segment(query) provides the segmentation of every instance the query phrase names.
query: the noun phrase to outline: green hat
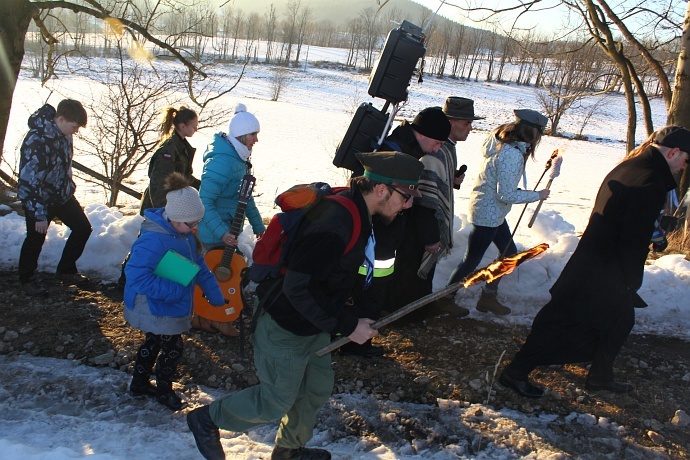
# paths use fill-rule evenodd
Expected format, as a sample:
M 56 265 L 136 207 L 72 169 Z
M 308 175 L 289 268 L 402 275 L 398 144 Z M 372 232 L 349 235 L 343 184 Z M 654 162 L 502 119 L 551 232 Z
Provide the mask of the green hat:
M 392 151 L 364 153 L 360 152 L 356 154 L 357 159 L 361 162 L 364 168 L 364 176 L 373 181 L 386 184 L 391 185 L 416 197 L 420 197 L 421 195 L 418 190 L 419 178 L 424 168 L 423 164 L 413 156 L 404 153 Z

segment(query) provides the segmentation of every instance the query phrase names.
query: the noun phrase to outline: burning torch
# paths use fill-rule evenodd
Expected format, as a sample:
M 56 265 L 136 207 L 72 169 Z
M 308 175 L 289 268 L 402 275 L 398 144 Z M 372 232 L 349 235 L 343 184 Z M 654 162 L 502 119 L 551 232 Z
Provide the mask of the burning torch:
M 553 160 L 553 167 L 549 176 L 549 179 L 546 186 L 546 189 L 549 190 L 552 183 L 554 179 L 560 175 L 560 169 L 563 158 L 560 154 Z M 533 225 L 544 201 L 542 198 L 539 202 L 528 224 L 528 228 L 531 228 Z
M 491 282 L 503 276 L 513 272 L 515 268 L 524 262 L 546 251 L 549 246 L 545 242 L 528 250 L 504 258 L 491 263 L 486 267 L 468 275 L 465 279 L 447 286 L 439 291 L 430 294 L 408 304 L 396 311 L 378 320 L 370 326 L 374 329 L 378 329 L 430 303 L 447 295 L 452 294 L 462 288 L 467 288 L 482 281 Z M 316 355 L 320 357 L 337 349 L 350 341 L 349 337 L 342 337 L 333 341 L 327 346 L 317 350 Z

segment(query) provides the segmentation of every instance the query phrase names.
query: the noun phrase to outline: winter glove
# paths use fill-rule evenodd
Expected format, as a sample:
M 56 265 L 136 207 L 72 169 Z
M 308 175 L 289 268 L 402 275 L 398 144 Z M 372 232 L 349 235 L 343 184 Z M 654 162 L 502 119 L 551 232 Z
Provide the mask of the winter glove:
M 668 246 L 668 242 L 665 236 L 660 241 L 656 241 L 652 243 L 652 248 L 654 252 L 663 252 Z

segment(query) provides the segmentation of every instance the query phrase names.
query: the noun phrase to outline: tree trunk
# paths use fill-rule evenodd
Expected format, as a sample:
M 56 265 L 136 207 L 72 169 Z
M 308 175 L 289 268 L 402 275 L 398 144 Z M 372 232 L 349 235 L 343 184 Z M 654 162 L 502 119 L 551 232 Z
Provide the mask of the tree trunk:
M 678 125 L 690 129 L 690 1 L 687 6 L 683 27 L 683 32 L 680 43 L 680 51 L 677 64 L 674 88 L 667 121 L 667 125 Z M 682 197 L 686 196 L 690 182 L 690 174 L 687 167 L 681 178 L 679 185 L 678 196 Z
M 0 5 L 0 161 L 4 152 L 4 142 L 6 136 L 13 96 L 25 51 L 25 38 L 32 16 L 33 8 L 29 0 L 1 0 Z

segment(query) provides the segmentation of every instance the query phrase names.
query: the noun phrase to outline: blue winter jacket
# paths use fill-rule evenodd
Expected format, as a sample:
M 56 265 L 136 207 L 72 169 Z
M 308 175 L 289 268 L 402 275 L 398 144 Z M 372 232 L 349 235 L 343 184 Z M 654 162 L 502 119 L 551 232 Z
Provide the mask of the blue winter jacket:
M 136 295 L 145 295 L 152 315 L 178 317 L 191 316 L 193 309 L 193 295 L 195 284 L 199 285 L 211 304 L 215 306 L 223 306 L 225 302 L 220 288 L 215 278 L 204 261 L 203 255 L 198 255 L 196 242 L 192 233 L 182 235 L 176 231 L 164 215 L 164 208 L 150 208 L 144 212 L 145 219 L 141 227 L 141 235 L 133 244 L 129 261 L 125 267 L 126 281 L 124 297 L 125 306 L 131 310 L 134 308 L 134 303 Z M 195 262 L 201 268 L 193 281 L 186 287 L 171 280 L 154 275 L 156 267 L 169 248 Z
M 230 230 L 238 204 L 240 183 L 247 170 L 247 163 L 241 159 L 224 133 L 217 133 L 204 154 L 204 165 L 199 192 L 205 211 L 203 219 L 199 225 L 199 238 L 206 244 L 221 243 L 223 234 Z M 255 234 L 263 233 L 266 227 L 252 197 L 246 206 L 246 217 L 249 221 Z

